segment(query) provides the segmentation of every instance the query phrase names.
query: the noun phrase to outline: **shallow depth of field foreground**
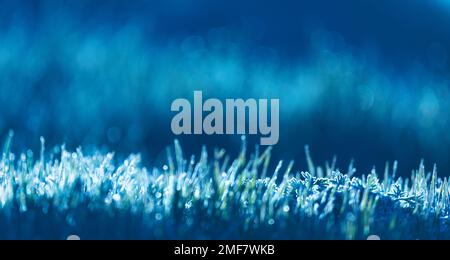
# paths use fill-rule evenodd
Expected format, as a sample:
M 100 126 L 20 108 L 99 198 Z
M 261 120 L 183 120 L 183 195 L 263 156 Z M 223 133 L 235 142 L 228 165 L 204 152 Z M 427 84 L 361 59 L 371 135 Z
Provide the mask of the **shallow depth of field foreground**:
M 84 154 L 82 149 L 68 152 L 63 145 L 49 152 L 44 149 L 44 138 L 40 155 L 11 153 L 12 137 L 11 133 L 6 140 L 0 165 L 0 239 L 64 239 L 74 234 L 86 239 L 365 239 L 370 235 L 377 235 L 384 239 L 450 239 L 449 216 L 449 193 L 448 180 L 437 177 L 436 167 L 430 167 L 418 162 L 418 169 L 412 171 L 411 178 L 396 178 L 396 163 L 386 165 L 384 171 L 357 173 L 352 164 L 346 169 L 336 169 L 334 161 L 322 166 L 313 163 L 307 146 L 305 160 L 301 162 L 279 162 L 275 169 L 270 168 L 271 149 L 248 149 L 244 138 L 240 155 L 235 158 L 230 158 L 224 150 L 213 150 L 206 146 L 199 155 L 191 156 L 183 154 L 182 147 L 177 140 L 167 151 L 167 163 L 162 169 L 141 167 L 141 155 L 130 155 L 125 161 L 115 161 L 113 153 L 103 153 Z

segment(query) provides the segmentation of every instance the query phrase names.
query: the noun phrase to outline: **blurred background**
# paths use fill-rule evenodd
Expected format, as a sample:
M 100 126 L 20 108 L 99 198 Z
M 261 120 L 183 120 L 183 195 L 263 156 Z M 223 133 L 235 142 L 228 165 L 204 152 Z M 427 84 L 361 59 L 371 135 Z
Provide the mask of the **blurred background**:
M 239 136 L 174 136 L 170 129 L 171 117 L 170 104 L 176 98 L 193 98 L 193 90 L 202 90 L 205 98 L 280 98 L 280 139 L 274 150 L 275 159 L 296 160 L 296 168 L 306 169 L 303 146 L 309 144 L 315 162 L 322 163 L 337 154 L 339 168 L 345 169 L 353 157 L 358 171 L 366 173 L 374 166 L 381 171 L 386 161 L 399 160 L 399 170 L 407 176 L 424 159 L 429 168 L 436 162 L 441 176 L 450 174 L 450 2 L 446 0 L 418 1 L 386 0 L 242 1 L 174 0 L 158 1 L 142 0 L 78 1 L 36 0 L 18 1 L 0 0 L 0 134 L 5 135 L 10 128 L 15 131 L 14 150 L 39 149 L 39 137 L 44 136 L 49 147 L 65 142 L 70 149 L 80 146 L 90 149 L 94 147 L 116 151 L 119 157 L 132 152 L 142 152 L 145 165 L 164 163 L 165 147 L 178 137 L 187 153 L 198 153 L 203 143 L 211 147 L 223 147 L 237 155 L 240 144 Z M 259 137 L 250 138 L 249 143 L 253 145 L 259 142 Z

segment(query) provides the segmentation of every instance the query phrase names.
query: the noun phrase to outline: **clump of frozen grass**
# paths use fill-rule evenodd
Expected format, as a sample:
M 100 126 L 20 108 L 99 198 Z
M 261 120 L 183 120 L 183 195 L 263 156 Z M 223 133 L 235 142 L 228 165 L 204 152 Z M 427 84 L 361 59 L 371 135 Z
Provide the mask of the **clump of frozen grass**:
M 269 168 L 271 153 L 270 147 L 261 152 L 258 147 L 251 153 L 247 152 L 245 140 L 238 158 L 231 158 L 222 150 L 216 150 L 210 155 L 204 147 L 199 157 L 186 158 L 178 141 L 168 150 L 167 163 L 163 168 L 147 169 L 140 165 L 141 159 L 140 155 L 131 155 L 121 163 L 114 162 L 114 153 L 94 153 L 86 156 L 80 148 L 71 153 L 62 146 L 48 154 L 44 150 L 44 140 L 39 158 L 34 158 L 32 153 L 15 155 L 10 152 L 12 133 L 5 143 L 0 165 L 0 238 L 49 238 L 64 239 L 72 233 L 84 238 L 195 239 L 362 239 L 374 234 L 384 239 L 426 239 L 449 238 L 449 190 L 447 178 L 442 179 L 437 176 L 436 166 L 430 173 L 426 171 L 423 162 L 410 178 L 396 178 L 396 164 L 387 165 L 381 178 L 375 170 L 358 178 L 354 176 L 355 170 L 351 163 L 347 172 L 338 171 L 333 164 L 320 167 L 314 164 L 306 147 L 307 171 L 295 171 L 292 163 L 279 162 L 273 173 Z

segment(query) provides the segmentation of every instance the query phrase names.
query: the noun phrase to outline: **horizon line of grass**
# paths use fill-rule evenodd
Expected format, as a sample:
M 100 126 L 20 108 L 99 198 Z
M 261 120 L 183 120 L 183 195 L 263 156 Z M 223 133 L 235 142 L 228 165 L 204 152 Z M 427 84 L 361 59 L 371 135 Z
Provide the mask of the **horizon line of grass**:
M 198 158 L 194 155 L 186 158 L 178 141 L 167 149 L 167 164 L 160 168 L 148 168 L 141 166 L 141 156 L 133 153 L 122 162 L 115 162 L 113 153 L 102 153 L 95 151 L 91 154 L 84 154 L 80 147 L 72 153 L 62 146 L 47 153 L 44 146 L 45 140 L 41 137 L 41 149 L 39 158 L 34 158 L 33 153 L 23 153 L 17 156 L 10 151 L 14 133 L 10 132 L 5 142 L 0 165 L 0 238 L 13 239 L 64 239 L 73 233 L 85 239 L 331 239 L 365 239 L 370 235 L 377 235 L 384 239 L 449 239 L 449 188 L 448 179 L 438 177 L 436 165 L 431 172 L 426 172 L 423 160 L 409 178 L 397 177 L 397 163 L 387 164 L 381 177 L 374 168 L 370 173 L 355 177 L 356 170 L 351 162 L 347 171 L 343 173 L 335 167 L 335 161 L 322 167 L 314 164 L 307 145 L 305 148 L 307 171 L 294 170 L 292 160 L 287 165 L 281 160 L 273 172 L 269 172 L 268 166 L 271 159 L 271 146 L 262 151 L 258 145 L 253 152 L 248 152 L 244 137 L 239 155 L 233 159 L 222 149 L 215 149 L 211 155 L 203 148 Z

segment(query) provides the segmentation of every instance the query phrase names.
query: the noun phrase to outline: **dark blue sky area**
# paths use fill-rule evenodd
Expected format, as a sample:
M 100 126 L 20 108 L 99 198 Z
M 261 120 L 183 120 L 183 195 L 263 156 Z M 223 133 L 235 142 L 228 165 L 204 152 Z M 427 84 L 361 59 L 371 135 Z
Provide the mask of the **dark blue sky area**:
M 277 153 L 282 157 L 303 158 L 303 144 L 309 144 L 320 162 L 336 153 L 346 160 L 353 156 L 366 169 L 397 159 L 404 163 L 407 174 L 423 158 L 429 163 L 437 162 L 443 169 L 449 169 L 450 139 L 446 134 L 449 124 L 450 27 L 450 0 L 372 0 L 248 1 L 176 0 L 170 1 L 118 0 L 100 1 L 40 0 L 18 1 L 0 0 L 0 48 L 0 91 L 4 100 L 0 104 L 0 134 L 12 128 L 25 145 L 38 144 L 39 136 L 46 136 L 48 145 L 66 142 L 70 145 L 108 144 L 106 129 L 117 127 L 133 136 L 142 135 L 133 142 L 124 138 L 114 144 L 112 148 L 126 153 L 144 150 L 150 147 L 157 153 L 174 140 L 169 128 L 169 105 L 173 97 L 192 92 L 191 88 L 223 88 L 217 91 L 235 95 L 254 95 L 249 86 L 271 85 L 270 92 L 286 98 L 282 102 L 304 118 L 284 121 Z M 201 143 L 220 146 L 229 144 L 228 139 L 215 136 L 207 140 L 196 137 L 185 137 L 186 146 L 197 152 Z M 197 47 L 210 40 L 212 32 L 221 29 L 219 39 L 205 48 L 207 55 L 197 59 Z M 223 43 L 227 50 L 233 50 L 233 44 L 239 45 L 238 51 L 216 52 L 214 48 Z M 297 74 L 304 77 L 306 83 L 298 85 Z M 329 57 L 319 55 L 327 51 L 338 55 Z M 133 123 L 137 133 L 126 128 Z M 350 75 L 339 75 L 346 70 Z M 207 81 L 210 75 L 218 77 Z M 159 103 L 153 100 L 159 95 Z
M 444 0 L 423 1 L 417 0 L 404 1 L 400 0 L 346 0 L 336 1 L 326 0 L 304 1 L 210 1 L 202 0 L 186 1 L 182 0 L 166 1 L 144 1 L 140 0 L 130 1 L 61 1 L 52 0 L 48 1 L 8 1 L 2 4 L 0 23 L 6 25 L 20 21 L 20 23 L 29 22 L 31 30 L 39 27 L 40 22 L 50 15 L 62 10 L 74 14 L 75 19 L 88 30 L 100 28 L 104 30 L 113 30 L 123 24 L 136 20 L 140 26 L 147 29 L 153 40 L 158 39 L 165 45 L 168 39 L 193 35 L 206 35 L 210 29 L 223 26 L 232 28 L 248 37 L 250 45 L 263 45 L 274 49 L 282 57 L 288 60 L 307 55 L 311 44 L 311 36 L 315 30 L 320 29 L 337 32 L 342 38 L 343 42 L 354 50 L 360 48 L 374 48 L 387 65 L 392 64 L 392 69 L 401 69 L 402 65 L 418 62 L 427 63 L 430 55 L 448 55 L 450 46 L 450 5 Z M 448 64 L 445 68 L 437 66 L 438 73 L 448 68 Z

